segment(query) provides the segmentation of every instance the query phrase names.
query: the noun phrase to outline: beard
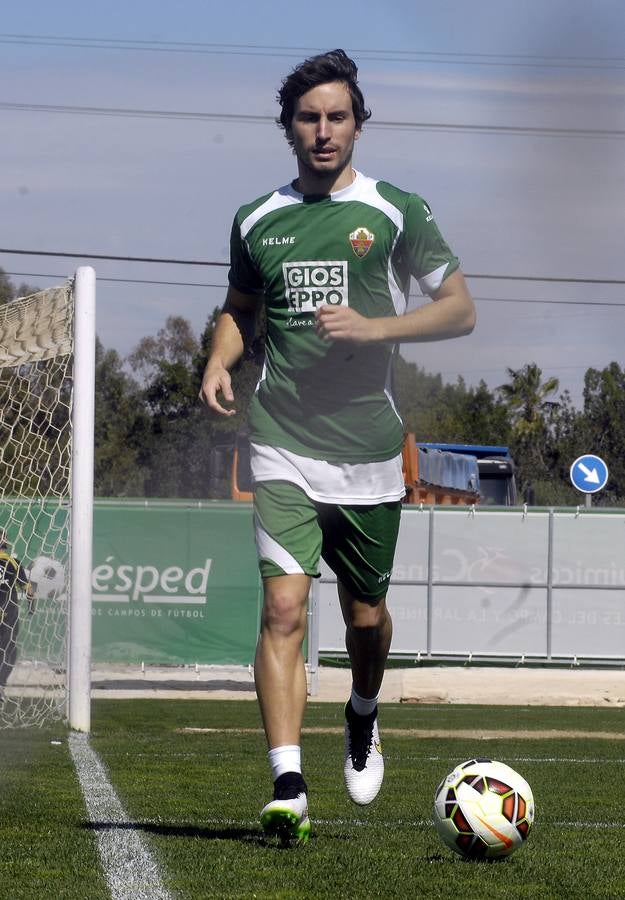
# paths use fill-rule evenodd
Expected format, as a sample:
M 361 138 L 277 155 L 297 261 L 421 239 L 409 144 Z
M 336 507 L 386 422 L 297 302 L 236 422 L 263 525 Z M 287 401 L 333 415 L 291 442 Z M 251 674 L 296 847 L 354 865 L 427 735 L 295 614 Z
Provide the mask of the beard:
M 313 155 L 313 151 L 303 151 L 295 146 L 293 146 L 293 152 L 296 156 L 299 164 L 305 171 L 308 176 L 320 182 L 324 182 L 337 179 L 352 163 L 352 159 L 354 144 L 353 142 L 342 155 L 336 156 L 331 162 L 327 162 L 316 160 Z

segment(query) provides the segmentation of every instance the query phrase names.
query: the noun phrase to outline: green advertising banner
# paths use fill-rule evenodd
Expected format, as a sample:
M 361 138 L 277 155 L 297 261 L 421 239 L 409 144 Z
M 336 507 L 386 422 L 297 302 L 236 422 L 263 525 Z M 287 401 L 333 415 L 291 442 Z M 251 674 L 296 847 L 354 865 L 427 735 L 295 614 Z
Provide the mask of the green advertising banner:
M 235 503 L 192 504 L 181 501 L 96 501 L 94 510 L 93 603 L 92 661 L 163 664 L 245 664 L 253 662 L 261 607 L 261 588 L 254 542 L 251 504 Z

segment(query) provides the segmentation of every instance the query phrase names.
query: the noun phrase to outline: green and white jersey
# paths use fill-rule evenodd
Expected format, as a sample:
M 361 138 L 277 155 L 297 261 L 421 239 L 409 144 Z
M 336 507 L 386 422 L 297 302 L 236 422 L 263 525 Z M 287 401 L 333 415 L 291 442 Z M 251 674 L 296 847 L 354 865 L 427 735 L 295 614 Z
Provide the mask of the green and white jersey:
M 316 335 L 314 312 L 322 304 L 346 304 L 368 318 L 404 314 L 412 275 L 425 293 L 432 294 L 459 264 L 440 234 L 428 205 L 418 196 L 357 173 L 351 186 L 327 196 L 305 196 L 288 185 L 241 208 L 234 219 L 231 240 L 230 283 L 242 293 L 264 295 L 267 323 L 266 362 L 248 415 L 252 442 L 285 449 L 306 457 L 338 463 L 365 463 L 392 459 L 402 450 L 403 426 L 392 399 L 390 384 L 393 344 L 356 345 L 343 342 L 324 342 Z

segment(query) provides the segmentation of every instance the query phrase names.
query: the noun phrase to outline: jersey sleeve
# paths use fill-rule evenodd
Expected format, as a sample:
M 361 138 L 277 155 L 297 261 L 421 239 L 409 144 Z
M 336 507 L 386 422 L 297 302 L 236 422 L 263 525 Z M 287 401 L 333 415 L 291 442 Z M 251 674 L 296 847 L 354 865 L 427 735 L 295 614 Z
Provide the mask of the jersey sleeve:
M 459 260 L 453 253 L 441 234 L 428 204 L 416 194 L 410 194 L 406 206 L 403 239 L 405 243 L 405 251 L 411 274 L 416 278 L 423 293 L 431 295 L 439 289 L 443 281 L 459 267 Z
M 29 574 L 18 560 L 10 555 L 0 560 L 0 583 L 5 590 L 13 590 L 19 585 L 24 585 L 27 589 L 31 587 L 30 582 Z
M 235 217 L 231 231 L 230 246 L 230 266 L 228 277 L 230 285 L 243 294 L 262 294 L 264 288 L 262 278 L 250 255 L 248 246 L 241 233 L 238 217 Z

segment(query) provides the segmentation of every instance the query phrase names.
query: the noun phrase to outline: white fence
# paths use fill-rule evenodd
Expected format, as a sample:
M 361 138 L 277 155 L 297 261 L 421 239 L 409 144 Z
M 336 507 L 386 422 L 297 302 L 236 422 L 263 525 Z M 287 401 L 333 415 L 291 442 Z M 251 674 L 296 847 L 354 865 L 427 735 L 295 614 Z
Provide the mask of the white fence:
M 481 510 L 425 508 L 404 508 L 388 603 L 395 624 L 391 657 L 419 660 L 449 660 L 558 663 L 625 665 L 625 511 L 611 512 L 579 508 L 568 511 Z M 344 655 L 344 632 L 333 573 L 325 566 L 321 578 L 313 585 L 309 661 L 315 670 L 319 655 Z

